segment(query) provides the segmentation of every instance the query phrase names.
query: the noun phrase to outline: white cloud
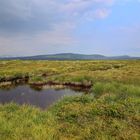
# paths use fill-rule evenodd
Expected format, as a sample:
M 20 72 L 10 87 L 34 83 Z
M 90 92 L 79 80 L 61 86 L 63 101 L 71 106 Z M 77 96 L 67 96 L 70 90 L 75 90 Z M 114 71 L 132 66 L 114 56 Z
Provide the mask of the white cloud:
M 75 27 L 75 24 L 73 23 L 66 22 L 59 24 L 55 24 L 53 25 L 53 29 L 49 31 L 45 31 L 40 33 L 41 34 L 37 34 L 35 37 L 35 40 L 38 40 L 37 43 L 42 44 L 46 44 L 48 46 L 54 46 L 58 45 L 59 46 L 63 46 L 75 43 L 76 42 L 77 42 L 72 35 L 72 32 Z
M 50 50 L 54 50 L 60 48 L 66 47 L 70 45 L 78 43 L 78 41 L 73 37 L 72 32 L 75 27 L 75 24 L 67 22 L 64 22 L 60 24 L 54 24 L 52 30 L 48 31 L 39 32 L 39 33 L 31 35 L 24 34 L 20 34 L 17 36 L 16 34 L 12 36 L 6 36 L 0 35 L 0 46 L 1 52 L 0 50 L 0 55 L 7 54 L 14 54 L 19 55 L 17 54 L 27 55 L 39 53 L 44 53 L 44 51 L 53 52 Z
M 92 13 L 98 9 L 101 8 L 100 12 L 103 8 L 103 7 L 105 8 L 109 8 L 114 2 L 114 0 L 72 0 L 68 1 L 68 2 L 61 5 L 60 9 L 62 12 L 66 12 L 68 14 L 72 16 L 77 16 L 81 15 L 81 16 L 89 11 L 89 13 L 92 12 Z
M 103 19 L 107 17 L 108 17 L 109 13 L 110 15 L 110 10 L 103 8 L 99 8 L 101 9 L 97 9 L 94 11 L 95 10 L 91 11 L 87 11 L 84 16 L 85 16 L 86 19 L 91 20 L 99 19 Z
M 88 20 L 97 20 L 106 18 L 111 12 L 110 8 L 114 4 L 114 0 L 57 0 L 19 0 L 5 0 L 0 2 L 0 24 L 0 38 L 0 54 L 7 54 L 11 52 L 14 54 L 15 52 L 20 53 L 26 52 L 31 53 L 36 52 L 42 49 L 46 49 L 50 50 L 52 47 L 57 46 L 61 47 L 62 46 L 67 46 L 78 43 L 73 34 L 74 31 L 77 27 L 79 23 L 76 21 L 81 20 L 89 22 Z M 4 34 L 8 34 L 8 36 L 4 36 Z

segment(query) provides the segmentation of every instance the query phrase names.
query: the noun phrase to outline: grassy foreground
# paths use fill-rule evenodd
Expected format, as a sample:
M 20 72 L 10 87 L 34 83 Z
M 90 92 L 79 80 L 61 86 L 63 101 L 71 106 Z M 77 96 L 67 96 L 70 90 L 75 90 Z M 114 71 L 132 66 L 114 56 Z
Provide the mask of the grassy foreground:
M 48 111 L 42 111 L 36 108 L 28 106 L 20 106 L 13 104 L 9 104 L 4 106 L 0 105 L 0 138 L 3 140 L 95 140 L 110 140 L 114 139 L 121 140 L 119 139 L 130 140 L 138 140 L 140 137 L 139 131 L 140 129 L 140 119 L 139 108 L 140 100 L 136 98 L 132 98 L 130 97 L 126 99 L 120 100 L 114 99 L 114 96 L 107 96 L 104 98 L 95 99 L 94 97 L 85 95 L 80 97 L 66 97 L 61 101 L 59 102 Z
M 91 94 L 89 95 L 66 97 L 51 107 L 47 110 L 42 110 L 29 106 L 21 106 L 13 104 L 0 105 L 0 139 L 5 140 L 95 140 L 140 140 L 140 68 L 140 61 L 70 61 L 20 61 L 0 61 L 0 73 L 1 81 L 5 78 L 22 76 L 29 75 L 29 82 L 44 82 L 48 81 L 63 82 L 76 82 L 85 83 L 90 82 L 94 84 L 91 90 Z

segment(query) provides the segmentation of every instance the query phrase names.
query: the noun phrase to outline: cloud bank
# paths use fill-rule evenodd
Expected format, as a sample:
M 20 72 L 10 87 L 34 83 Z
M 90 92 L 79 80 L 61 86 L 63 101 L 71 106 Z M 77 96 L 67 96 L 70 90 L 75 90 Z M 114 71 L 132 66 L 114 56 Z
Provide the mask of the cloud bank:
M 24 55 L 30 55 L 40 53 L 45 53 L 43 52 L 50 53 L 58 49 L 63 50 L 64 47 L 72 47 L 80 45 L 81 40 L 77 39 L 75 33 L 80 27 L 84 22 L 87 27 L 91 22 L 90 27 L 96 21 L 102 21 L 108 18 L 112 12 L 113 6 L 119 1 L 115 0 L 5 0 L 1 0 L 0 3 L 0 55 L 8 54 L 19 55 L 17 54 Z M 121 0 L 124 2 L 128 2 L 130 0 Z

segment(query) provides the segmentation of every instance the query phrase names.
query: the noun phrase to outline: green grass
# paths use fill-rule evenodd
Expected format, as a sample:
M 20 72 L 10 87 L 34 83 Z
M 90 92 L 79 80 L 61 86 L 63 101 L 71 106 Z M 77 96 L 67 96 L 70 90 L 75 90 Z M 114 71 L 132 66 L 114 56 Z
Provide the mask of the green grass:
M 66 98 L 62 101 L 57 104 L 56 104 L 54 112 L 55 112 L 55 116 L 57 116 L 57 120 L 59 125 L 59 132 L 61 137 L 67 139 L 99 139 L 99 140 L 104 139 L 106 140 L 111 139 L 138 139 L 139 135 L 139 126 L 138 124 L 140 120 L 138 112 L 139 107 L 137 106 L 140 102 L 140 100 L 132 98 L 128 98 L 124 100 L 121 100 L 114 102 L 111 100 L 109 101 L 105 99 L 96 99 L 92 97 L 86 96 L 82 96 L 84 97 L 74 97 Z
M 114 81 L 123 83 L 127 84 L 131 84 L 140 85 L 140 70 L 139 72 L 140 66 L 140 62 L 139 60 L 119 61 L 108 61 L 110 60 L 102 61 L 26 61 L 15 60 L 11 61 L 0 61 L 0 79 L 4 78 L 15 77 L 19 76 L 23 77 L 28 75 L 30 77 L 30 81 L 28 82 L 34 82 L 34 79 L 36 79 L 35 82 L 42 80 L 44 83 L 44 81 L 69 82 L 76 82 L 74 81 L 82 82 L 86 81 L 99 82 L 99 81 L 104 82 L 110 82 Z M 43 77 L 44 74 L 46 74 L 46 77 Z
M 46 111 L 47 112 L 43 111 L 39 110 L 39 109 L 24 105 L 25 106 L 21 106 L 13 104 L 7 104 L 9 105 L 0 106 L 0 139 L 3 140 L 25 140 L 23 139 L 31 140 L 36 140 L 53 139 L 53 138 L 55 135 L 55 126 L 54 128 L 56 121 L 55 123 L 54 119 L 50 113 Z
M 94 139 L 98 140 L 121 139 L 125 139 L 136 140 L 140 138 L 139 132 L 139 128 L 140 118 L 139 109 L 140 99 L 132 98 L 127 98 L 123 100 L 119 100 L 115 101 L 101 98 L 96 99 L 92 96 L 87 96 L 86 95 L 82 96 L 66 97 L 57 103 L 47 111 L 42 111 L 36 108 L 28 106 L 20 106 L 13 104 L 5 105 L 0 107 L 0 138 L 3 140 L 17 140 L 21 139 L 34 140 L 45 140 L 43 139 L 52 140 L 62 139 L 71 140 L 85 140 Z
M 108 95 L 114 95 L 121 98 L 126 97 L 133 97 L 140 98 L 140 86 L 136 85 L 131 85 L 119 83 L 114 82 L 108 83 L 104 83 L 98 82 L 94 84 L 92 90 L 93 94 L 98 97 Z
M 29 76 L 29 83 L 36 82 L 34 83 L 51 81 L 60 83 L 67 82 L 77 82 L 85 84 L 89 83 L 93 84 L 90 95 L 65 97 L 47 110 L 41 110 L 41 109 L 25 105 L 21 106 L 14 104 L 0 105 L 0 140 L 95 140 L 139 140 L 140 138 L 140 65 L 140 60 L 120 61 L 24 61 L 16 60 L 14 61 L 0 61 L 0 80 L 4 79 L 19 77 Z

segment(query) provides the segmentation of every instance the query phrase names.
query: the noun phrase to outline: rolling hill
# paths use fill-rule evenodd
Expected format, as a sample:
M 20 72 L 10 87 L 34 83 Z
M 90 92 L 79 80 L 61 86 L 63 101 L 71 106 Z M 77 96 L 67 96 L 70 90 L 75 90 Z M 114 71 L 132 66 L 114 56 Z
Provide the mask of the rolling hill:
M 60 54 L 41 55 L 32 56 L 20 57 L 0 57 L 0 60 L 13 60 L 17 59 L 22 60 L 120 60 L 135 59 L 140 59 L 140 57 L 131 57 L 126 55 L 120 56 L 106 56 L 97 54 L 89 55 L 82 54 L 66 53 L 62 53 Z

